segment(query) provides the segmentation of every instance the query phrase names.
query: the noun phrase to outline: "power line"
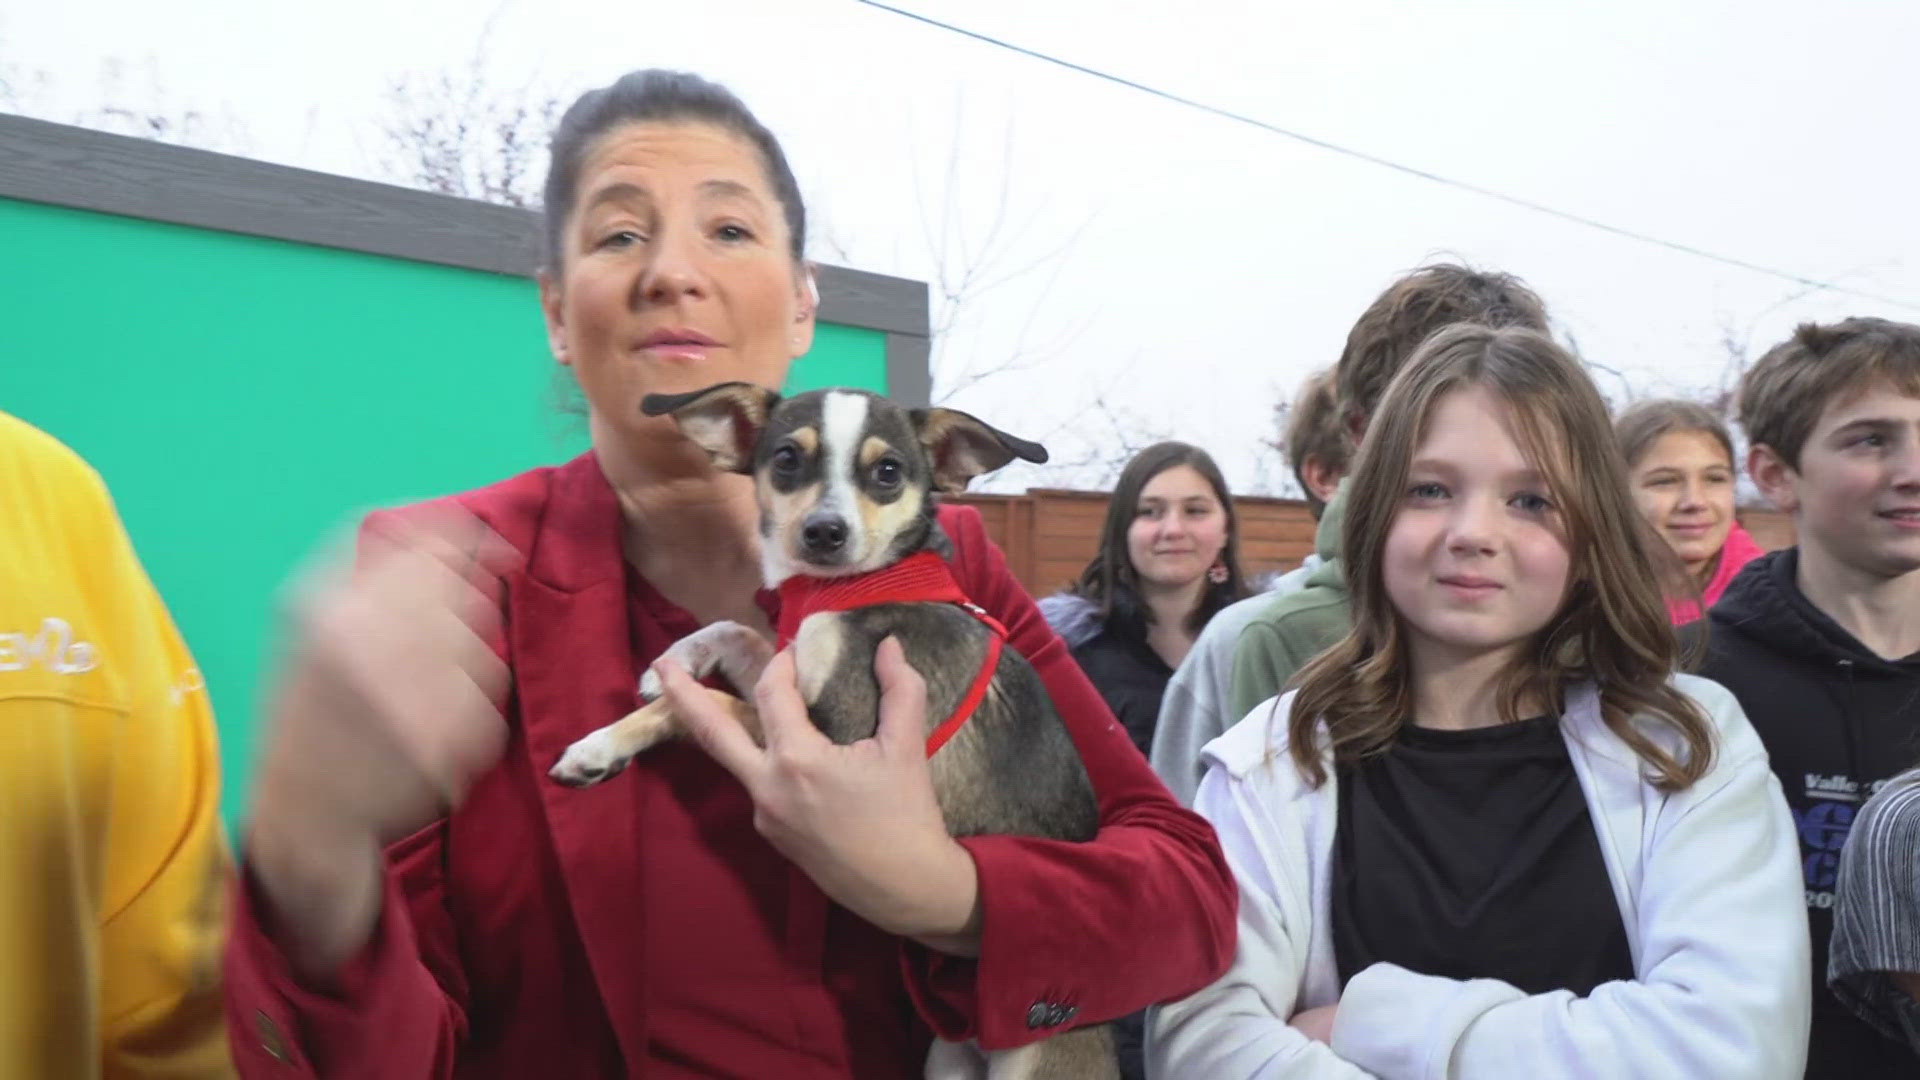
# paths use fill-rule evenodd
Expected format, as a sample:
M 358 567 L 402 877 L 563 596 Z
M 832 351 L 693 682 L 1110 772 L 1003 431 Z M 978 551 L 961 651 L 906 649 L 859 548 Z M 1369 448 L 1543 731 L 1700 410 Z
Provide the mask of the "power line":
M 1816 289 L 1845 294 L 1919 312 L 1920 304 L 1872 293 L 1834 282 L 1759 264 L 1629 229 L 1466 181 L 1459 180 L 1336 143 L 1135 81 L 875 0 L 856 0 L 856 2 L 1050 64 L 1357 160 L 1611 234 Z

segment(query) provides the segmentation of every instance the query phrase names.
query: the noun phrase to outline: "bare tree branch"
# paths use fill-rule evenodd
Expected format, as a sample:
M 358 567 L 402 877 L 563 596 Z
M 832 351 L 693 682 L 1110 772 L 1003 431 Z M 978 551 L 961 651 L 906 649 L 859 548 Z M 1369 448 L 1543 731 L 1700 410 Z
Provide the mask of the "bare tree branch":
M 431 75 L 410 74 L 393 79 L 385 90 L 386 114 L 379 125 L 388 149 L 381 166 L 399 182 L 446 194 L 526 208 L 539 207 L 548 139 L 564 107 L 563 96 L 530 83 L 501 88 L 488 70 L 489 46 L 495 23 L 505 8 L 504 4 L 488 18 L 464 67 Z

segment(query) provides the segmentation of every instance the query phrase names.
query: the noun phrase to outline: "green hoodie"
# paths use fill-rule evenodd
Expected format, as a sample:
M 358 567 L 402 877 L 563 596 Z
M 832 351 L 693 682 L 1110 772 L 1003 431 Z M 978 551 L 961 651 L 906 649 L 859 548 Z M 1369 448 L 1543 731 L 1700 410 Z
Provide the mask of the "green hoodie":
M 1324 511 L 1315 536 L 1316 551 L 1325 561 L 1300 590 L 1278 598 L 1243 630 L 1234 657 L 1229 715 L 1239 718 L 1280 692 L 1306 662 L 1341 639 L 1351 627 L 1350 596 L 1344 574 L 1340 540 L 1348 493 L 1344 480 Z

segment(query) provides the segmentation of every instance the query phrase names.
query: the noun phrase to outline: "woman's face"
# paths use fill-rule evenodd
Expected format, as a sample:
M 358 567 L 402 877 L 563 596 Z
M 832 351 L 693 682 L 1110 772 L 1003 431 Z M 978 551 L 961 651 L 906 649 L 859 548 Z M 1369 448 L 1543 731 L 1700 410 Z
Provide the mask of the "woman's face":
M 1225 509 L 1204 476 L 1188 465 L 1167 468 L 1152 478 L 1142 489 L 1127 536 L 1129 559 L 1142 585 L 1172 590 L 1190 586 L 1206 574 L 1220 556 L 1229 537 Z
M 639 404 L 646 394 L 684 392 L 735 379 L 778 390 L 790 366 L 813 343 L 814 305 L 810 283 L 791 255 L 789 228 L 753 145 L 723 128 L 701 123 L 631 123 L 611 129 L 591 144 L 582 161 L 574 207 L 563 229 L 558 277 L 543 275 L 540 285 L 550 344 L 557 361 L 572 368 L 597 421 L 621 429 L 667 421 L 642 418 Z
M 1641 515 L 1658 531 L 1692 573 L 1699 574 L 1719 555 L 1735 519 L 1735 478 L 1732 464 L 1718 439 L 1701 431 L 1676 431 L 1662 435 L 1652 443 L 1630 470 L 1630 488 Z

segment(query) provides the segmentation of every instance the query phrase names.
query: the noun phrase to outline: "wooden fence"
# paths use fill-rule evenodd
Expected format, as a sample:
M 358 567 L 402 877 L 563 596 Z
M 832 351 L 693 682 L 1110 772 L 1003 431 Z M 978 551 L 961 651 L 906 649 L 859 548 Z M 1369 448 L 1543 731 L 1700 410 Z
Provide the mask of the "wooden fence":
M 1022 495 L 968 494 L 948 500 L 979 509 L 989 533 L 1006 554 L 1011 570 L 1033 596 L 1052 594 L 1077 578 L 1096 550 L 1110 495 L 1104 492 L 1034 489 Z M 1251 582 L 1267 572 L 1293 569 L 1313 550 L 1315 523 L 1303 501 L 1249 496 L 1234 500 L 1240 524 L 1240 556 L 1243 572 Z M 1739 517 L 1761 546 L 1769 550 L 1793 543 L 1792 519 L 1771 509 L 1741 509 Z

